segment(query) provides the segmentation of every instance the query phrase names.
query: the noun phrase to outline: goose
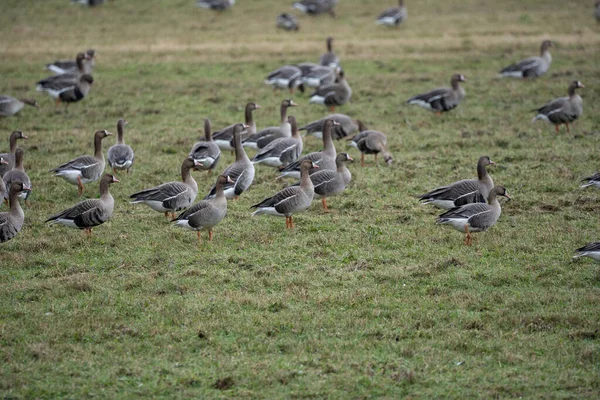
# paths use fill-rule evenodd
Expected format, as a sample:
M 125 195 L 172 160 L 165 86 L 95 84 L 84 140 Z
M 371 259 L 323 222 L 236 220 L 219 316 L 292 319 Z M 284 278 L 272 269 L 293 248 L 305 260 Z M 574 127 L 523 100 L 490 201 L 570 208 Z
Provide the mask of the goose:
M 31 188 L 21 182 L 14 182 L 9 193 L 9 211 L 0 213 L 0 243 L 6 242 L 12 239 L 21 231 L 24 221 L 24 213 L 19 202 L 18 198 L 21 192 L 25 190 L 31 190 Z
M 293 93 L 296 88 L 300 86 L 301 82 L 302 75 L 302 71 L 297 66 L 291 65 L 285 65 L 269 73 L 264 82 L 264 83 L 272 86 L 274 91 L 277 89 L 289 89 L 289 93 Z M 302 86 L 299 90 L 303 91 Z
M 288 122 L 291 126 L 292 134 L 290 138 L 283 137 L 276 139 L 271 142 L 257 153 L 252 160 L 253 164 L 258 164 L 262 163 L 274 167 L 284 166 L 297 160 L 301 155 L 303 148 L 302 136 L 298 132 L 298 128 L 296 118 L 293 116 L 288 116 Z
M 201 231 L 208 230 L 209 234 L 209 241 L 213 240 L 213 227 L 220 223 L 226 215 L 227 211 L 227 200 L 225 196 L 223 188 L 226 183 L 234 183 L 228 176 L 220 175 L 217 180 L 216 187 L 216 194 L 214 198 L 201 201 L 193 205 L 174 219 L 173 221 L 176 225 L 186 229 L 197 231 L 197 237 L 199 242 L 201 242 Z
M 322 139 L 322 135 L 324 122 L 328 119 L 334 119 L 339 125 L 335 126 L 332 132 L 332 139 L 340 139 L 348 136 L 356 131 L 360 132 L 367 129 L 363 122 L 359 120 L 354 120 L 349 116 L 342 114 L 331 114 L 323 118 L 319 119 L 299 128 L 300 131 L 306 131 L 305 135 L 311 135 L 319 139 Z
M 331 197 L 336 196 L 343 192 L 351 180 L 351 174 L 345 163 L 354 161 L 352 157 L 346 153 L 339 153 L 336 157 L 336 170 L 330 170 L 320 169 L 309 176 L 314 186 L 315 198 L 321 198 L 324 211 L 328 211 L 328 207 L 326 201 L 327 197 Z
M 0 155 L 6 162 L 6 164 L 0 166 L 0 178 L 7 172 L 11 170 L 15 165 L 16 158 L 17 140 L 22 139 L 27 139 L 29 138 L 20 131 L 13 131 L 9 138 L 9 153 L 4 153 L 0 154 Z
M 142 203 L 145 204 L 155 211 L 164 212 L 165 218 L 169 218 L 169 211 L 173 219 L 175 217 L 175 212 L 186 208 L 190 206 L 196 198 L 198 191 L 198 187 L 196 182 L 192 176 L 190 171 L 201 165 L 199 162 L 191 158 L 185 158 L 181 167 L 181 182 L 170 182 L 132 194 L 130 198 L 134 200 L 129 203 L 134 204 Z
M 6 95 L 0 95 L 0 117 L 5 117 L 12 116 L 16 114 L 20 111 L 27 105 L 32 106 L 38 109 L 40 108 L 36 100 L 23 98 L 19 99 Z
M 73 60 L 57 60 L 52 63 L 46 64 L 45 69 L 50 71 L 57 75 L 72 73 L 76 73 L 79 71 L 77 61 L 77 59 Z M 92 70 L 95 65 L 95 61 L 96 51 L 93 49 L 88 49 L 85 53 L 83 67 L 83 73 L 91 74 Z
M 226 10 L 230 8 L 235 4 L 235 0 L 198 0 L 196 4 L 198 7 L 203 8 L 209 9 L 217 11 L 222 11 Z
M 276 21 L 276 28 L 285 30 L 290 31 L 299 31 L 299 26 L 298 22 L 296 18 L 293 14 L 286 13 L 282 13 L 277 16 Z
M 233 124 L 213 133 L 212 137 L 215 142 L 219 147 L 222 150 L 234 151 L 233 141 L 234 133 L 233 135 L 234 129 L 237 124 Z M 253 102 L 246 103 L 245 112 L 245 125 L 248 126 L 247 131 L 248 134 L 251 135 L 256 133 L 256 124 L 254 118 L 253 111 L 261 108 L 260 105 Z
M 309 15 L 317 15 L 327 13 L 332 17 L 336 17 L 334 8 L 338 0 L 301 0 L 303 1 L 294 2 L 292 7 L 297 9 Z
M 211 124 L 208 118 L 204 120 L 205 141 L 200 141 L 194 144 L 188 156 L 203 165 L 198 169 L 208 170 L 210 174 L 217 165 L 220 159 L 221 151 L 219 147 L 213 139 L 211 129 Z
M 575 93 L 575 89 L 586 87 L 579 81 L 573 81 L 568 88 L 568 97 L 562 97 L 553 100 L 535 111 L 538 113 L 531 121 L 534 122 L 540 119 L 555 125 L 555 129 L 558 134 L 560 124 L 565 124 L 569 134 L 570 130 L 569 124 L 579 118 L 583 110 L 583 105 L 581 97 Z
M 493 181 L 486 169 L 487 166 L 496 164 L 487 156 L 483 156 L 478 159 L 477 168 L 478 179 L 471 179 L 458 181 L 446 186 L 440 187 L 432 190 L 422 195 L 418 196 L 422 204 L 430 204 L 448 210 L 468 203 L 485 202 L 489 193 L 494 186 Z
M 310 62 L 303 62 L 295 65 L 301 70 L 303 77 L 315 68 L 322 67 L 321 65 L 316 63 Z
M 50 87 L 57 85 L 57 82 L 68 82 L 74 85 L 78 82 L 80 77 L 85 74 L 89 74 L 90 72 L 86 70 L 86 65 L 85 60 L 89 58 L 86 53 L 81 52 L 77 54 L 75 61 L 76 61 L 76 67 L 75 71 L 68 73 L 58 75 L 54 75 L 41 80 L 36 83 L 36 90 L 40 91 L 45 88 Z
M 323 151 L 310 153 L 280 169 L 281 174 L 278 178 L 289 177 L 299 179 L 301 175 L 301 163 L 306 160 L 308 160 L 318 165 L 320 169 L 336 170 L 336 165 L 335 161 L 336 157 L 336 150 L 331 136 L 334 127 L 339 125 L 334 119 L 330 119 L 325 121 L 323 129 Z M 315 171 L 309 171 L 312 173 Z
M 319 65 L 326 66 L 332 68 L 337 68 L 339 65 L 339 57 L 334 53 L 332 49 L 333 41 L 333 37 L 328 37 L 326 40 L 326 44 L 327 52 L 321 55 L 319 61 Z
M 600 23 L 600 1 L 596 1 L 595 6 L 595 17 L 597 22 Z
M 23 148 L 17 148 L 15 154 L 15 164 L 14 168 L 10 171 L 6 172 L 2 178 L 3 183 L 5 186 L 7 191 L 10 193 L 10 188 L 14 182 L 20 182 L 24 183 L 27 187 L 31 188 L 32 187 L 30 178 L 25 171 L 23 163 L 24 153 Z M 31 192 L 30 190 L 23 190 L 19 195 L 26 200 Z
M 322 86 L 329 85 L 335 83 L 336 77 L 336 70 L 328 66 L 317 65 L 306 72 L 304 72 L 300 80 L 301 84 L 310 87 L 314 88 L 318 88 Z
M 93 7 L 101 5 L 105 3 L 105 0 L 71 0 L 72 3 L 78 3 L 76 4 L 86 5 L 90 7 Z
M 227 199 L 237 199 L 244 191 L 248 189 L 254 180 L 255 170 L 253 165 L 245 152 L 241 142 L 241 135 L 243 130 L 247 128 L 247 126 L 242 124 L 237 124 L 234 129 L 234 143 L 236 160 L 224 170 L 221 174 L 229 177 L 234 183 L 226 183 L 223 189 Z M 205 200 L 212 198 L 216 196 L 216 185 L 213 186 L 205 198 Z
M 358 149 L 361 153 L 361 166 L 365 167 L 364 158 L 365 154 L 374 154 L 376 166 L 378 164 L 378 154 L 382 153 L 385 163 L 391 166 L 393 159 L 387 148 L 387 138 L 385 134 L 381 132 L 373 130 L 364 130 L 348 140 L 351 140 L 350 145 Z
M 504 77 L 511 77 L 525 79 L 532 79 L 540 76 L 546 73 L 548 70 L 552 61 L 552 58 L 548 49 L 553 46 L 553 42 L 548 40 L 544 40 L 541 45 L 540 56 L 538 57 L 531 57 L 506 67 L 500 71 L 500 75 Z
M 398 6 L 389 8 L 382 12 L 378 17 L 376 21 L 376 25 L 383 25 L 393 27 L 398 27 L 402 22 L 406 21 L 407 17 L 407 10 L 404 4 L 404 0 L 398 0 Z
M 442 112 L 446 112 L 451 110 L 458 106 L 465 96 L 465 90 L 460 86 L 459 82 L 466 82 L 466 78 L 461 74 L 454 74 L 451 79 L 451 88 L 438 88 L 426 93 L 414 96 L 407 100 L 407 103 L 413 105 L 417 105 L 434 112 L 439 116 Z
M 94 156 L 86 155 L 78 157 L 65 163 L 50 171 L 72 184 L 78 186 L 78 195 L 82 196 L 84 189 L 84 184 L 96 181 L 101 177 L 105 167 L 105 161 L 102 149 L 102 139 L 113 134 L 105 130 L 100 130 L 95 132 L 94 137 Z
M 310 169 L 319 167 L 310 160 L 304 160 L 301 164 L 301 181 L 299 186 L 293 186 L 285 188 L 277 193 L 273 196 L 265 199 L 251 207 L 258 209 L 252 213 L 252 216 L 260 215 L 264 214 L 278 216 L 286 216 L 286 228 L 294 228 L 293 214 L 303 211 L 309 208 L 314 197 L 314 187 L 309 175 Z
M 8 198 L 8 193 L 5 185 L 3 179 L 0 179 L 0 199 L 5 199 L 5 201 L 8 205 L 7 196 Z M 1 157 L 0 158 L 0 166 L 9 164 Z M 1 206 L 1 202 L 0 204 Z
M 575 254 L 572 259 L 576 259 L 582 257 L 588 257 L 592 258 L 595 262 L 600 262 L 600 242 L 591 242 L 580 248 L 576 249 Z
M 472 232 L 484 232 L 496 223 L 501 214 L 501 207 L 499 202 L 497 196 L 502 196 L 511 199 L 504 187 L 499 185 L 494 187 L 489 193 L 487 199 L 487 203 L 473 203 L 454 208 L 440 215 L 437 220 L 437 224 L 450 224 L 454 229 L 466 233 L 465 242 L 466 245 L 472 245 Z
M 582 185 L 579 187 L 584 188 L 592 186 L 600 189 L 600 172 L 597 172 L 593 175 L 585 178 L 580 182 L 587 182 Z
M 83 200 L 74 206 L 63 211 L 48 218 L 45 222 L 50 222 L 50 225 L 59 224 L 72 228 L 82 229 L 89 238 L 91 236 L 93 228 L 102 224 L 110 219 L 112 215 L 114 207 L 114 200 L 109 191 L 109 184 L 120 182 L 114 175 L 108 174 L 104 174 L 100 180 L 99 186 L 100 198 Z
M 352 94 L 352 90 L 345 77 L 344 71 L 340 69 L 338 76 L 338 82 L 320 87 L 316 91 L 312 93 L 309 103 L 325 105 L 329 107 L 330 112 L 334 112 L 336 106 L 340 106 L 343 105 L 351 99 Z
M 110 167 L 112 168 L 113 174 L 115 174 L 115 170 L 126 170 L 128 175 L 134 161 L 134 153 L 131 147 L 124 142 L 124 128 L 127 123 L 124 119 L 119 119 L 117 125 L 117 143 L 109 148 L 107 154 L 107 159 Z
M 294 107 L 298 105 L 292 99 L 286 99 L 281 102 L 280 109 L 280 126 L 265 128 L 258 132 L 249 136 L 246 140 L 243 141 L 243 146 L 259 150 L 263 148 L 275 139 L 283 137 L 287 138 L 291 137 L 291 127 L 287 120 L 287 111 L 289 107 Z
M 75 83 L 69 80 L 58 80 L 47 85 L 38 86 L 37 91 L 44 91 L 48 93 L 50 97 L 55 98 L 56 106 L 60 106 L 61 102 L 67 103 L 78 102 L 87 96 L 94 81 L 92 76 L 88 74 L 84 74 L 79 78 L 79 82 Z

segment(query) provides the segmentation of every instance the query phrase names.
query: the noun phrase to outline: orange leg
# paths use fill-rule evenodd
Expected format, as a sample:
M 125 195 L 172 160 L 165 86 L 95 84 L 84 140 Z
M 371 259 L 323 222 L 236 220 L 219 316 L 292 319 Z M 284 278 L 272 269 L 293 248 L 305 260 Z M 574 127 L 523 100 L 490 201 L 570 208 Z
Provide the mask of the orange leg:
M 86 236 L 86 237 L 91 238 L 92 236 L 92 228 L 86 228 L 84 229 Z
M 56 98 L 55 101 L 55 106 L 56 108 L 60 107 L 61 103 L 61 102 L 60 98 Z
M 436 111 L 436 114 L 435 112 L 436 116 L 440 117 L 441 115 L 441 111 Z
M 197 231 L 197 237 L 199 244 L 199 246 L 202 242 L 201 236 L 201 232 L 199 231 Z
M 84 190 L 84 186 L 83 184 L 80 176 L 77 177 L 78 185 L 78 195 L 81 196 L 83 194 Z
M 212 241 L 213 239 L 213 234 L 212 230 L 209 230 L 209 241 Z
M 289 218 L 290 217 L 286 216 L 285 217 L 286 228 L 290 228 L 289 223 Z
M 465 225 L 465 231 L 466 235 L 464 244 L 470 246 L 472 245 L 472 236 L 468 228 L 468 225 Z
M 568 133 L 570 133 L 570 128 L 568 123 L 564 124 L 566 125 Z
M 361 153 L 361 166 L 363 167 L 365 166 L 364 159 L 364 153 Z
M 555 129 L 556 133 L 559 133 L 559 125 L 557 125 L 559 124 L 555 125 Z
M 290 216 L 290 228 L 293 228 L 291 229 L 295 228 L 295 226 L 293 220 L 293 216 Z
M 378 155 L 376 152 L 374 156 L 375 158 L 375 163 L 377 167 L 378 165 Z
M 324 196 L 322 199 L 322 203 L 324 211 L 328 212 L 326 211 L 328 211 L 327 202 L 326 204 L 326 199 Z
M 171 212 L 171 216 L 173 220 L 174 219 L 176 218 L 176 213 L 175 212 Z
M 209 175 L 212 175 L 212 169 L 209 169 L 208 172 Z
M 329 110 L 331 113 L 335 112 L 335 107 L 336 106 L 332 105 L 330 107 L 329 105 Z
M 239 198 L 238 194 L 237 196 L 236 194 L 233 199 L 234 200 L 238 200 Z
M 127 175 L 128 174 L 130 173 L 130 169 L 128 168 L 126 171 Z
M 167 220 L 169 220 L 169 212 L 167 211 L 165 211 L 164 215 Z

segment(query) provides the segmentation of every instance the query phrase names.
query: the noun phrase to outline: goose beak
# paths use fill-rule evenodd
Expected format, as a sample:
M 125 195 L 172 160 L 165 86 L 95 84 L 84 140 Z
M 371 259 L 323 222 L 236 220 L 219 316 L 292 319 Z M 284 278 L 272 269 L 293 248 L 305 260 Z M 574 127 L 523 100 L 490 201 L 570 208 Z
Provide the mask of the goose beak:
M 354 160 L 349 154 L 347 157 L 348 161 L 349 161 L 353 162 Z
M 393 161 L 394 160 L 390 159 L 386 161 L 387 165 L 390 166 L 391 166 Z
M 24 190 L 31 191 L 32 189 L 32 187 L 28 185 L 24 184 L 23 185 L 23 190 L 26 191 Z
M 120 182 L 120 181 L 117 177 L 113 176 L 113 178 L 112 182 L 115 183 Z
M 232 184 L 236 182 L 234 181 L 228 176 L 227 177 L 227 183 L 231 183 Z
M 8 165 L 8 162 L 6 161 L 2 158 L 0 158 L 0 165 Z
M 512 200 L 512 197 L 509 196 L 508 193 L 505 193 L 503 196 L 507 198 L 508 200 Z
M 105 131 L 105 135 L 108 136 L 114 135 L 110 132 L 106 131 Z
M 251 126 L 244 124 L 243 125 L 242 123 L 244 130 L 249 128 Z
M 293 101 L 290 101 L 290 106 L 298 106 L 298 104 Z
M 313 162 L 312 164 L 312 168 L 320 169 L 319 168 L 319 166 Z
M 490 159 L 490 165 L 496 165 L 496 163 Z
M 24 139 L 28 139 L 28 136 L 24 135 L 22 135 L 23 140 Z
M 585 88 L 585 87 L 580 81 L 579 87 L 581 88 Z
M 255 105 L 255 109 L 259 109 L 262 107 L 260 105 L 256 104 Z
M 194 160 L 194 166 L 197 167 L 202 167 L 203 165 L 203 164 L 196 160 Z
M 337 121 L 333 120 L 333 126 L 339 126 L 340 125 Z

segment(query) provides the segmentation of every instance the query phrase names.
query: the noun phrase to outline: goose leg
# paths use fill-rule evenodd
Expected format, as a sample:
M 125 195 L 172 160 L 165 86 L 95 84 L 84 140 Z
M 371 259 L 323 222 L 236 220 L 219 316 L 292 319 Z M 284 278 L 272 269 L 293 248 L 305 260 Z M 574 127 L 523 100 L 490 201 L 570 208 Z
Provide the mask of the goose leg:
M 209 241 L 212 241 L 213 239 L 213 234 L 212 230 L 209 230 Z
M 294 225 L 293 219 L 293 216 L 288 217 L 290 218 L 290 228 L 294 229 L 292 228 L 296 227 Z
M 239 198 L 238 194 L 237 196 L 236 194 L 233 199 L 234 200 L 238 200 Z
M 330 107 L 329 105 L 329 110 L 331 113 L 335 112 L 335 107 L 336 106 L 332 105 Z
M 436 111 L 435 113 L 437 117 L 440 117 L 441 115 L 441 111 Z
M 568 133 L 571 133 L 570 130 L 569 124 L 568 123 L 564 124 L 566 125 Z
M 287 228 L 291 227 L 289 225 L 289 217 L 287 216 L 285 216 L 286 228 Z
M 363 167 L 365 166 L 364 159 L 364 153 L 361 153 L 361 166 Z
M 466 225 L 464 226 L 466 235 L 464 244 L 470 246 L 472 245 L 472 236 L 469 230 L 468 225 Z
M 201 233 L 198 229 L 197 233 L 197 237 L 199 245 L 202 243 L 201 234 Z
M 86 235 L 86 237 L 91 238 L 92 236 L 92 232 L 91 228 L 85 228 L 84 231 Z
M 171 218 L 174 219 L 176 218 L 176 213 L 175 212 L 171 212 Z
M 375 162 L 377 167 L 379 166 L 378 163 L 378 155 L 376 152 L 374 156 L 375 158 Z
M 322 199 L 322 203 L 324 211 L 328 212 L 326 211 L 328 211 L 327 202 L 326 204 L 326 199 L 324 196 Z
M 555 125 L 555 129 L 556 133 L 559 133 L 559 125 L 557 125 L 559 124 Z
M 78 195 L 81 196 L 83 194 L 84 190 L 84 186 L 83 184 L 80 176 L 77 177 L 78 187 Z
M 164 215 L 167 220 L 169 220 L 169 212 L 167 211 L 165 211 Z

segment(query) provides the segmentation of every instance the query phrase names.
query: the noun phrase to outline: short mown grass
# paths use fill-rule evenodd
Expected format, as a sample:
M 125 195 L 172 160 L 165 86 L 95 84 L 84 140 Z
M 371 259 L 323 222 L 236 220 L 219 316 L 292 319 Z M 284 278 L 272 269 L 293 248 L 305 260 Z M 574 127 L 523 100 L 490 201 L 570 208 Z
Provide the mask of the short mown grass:
M 64 0 L 30 1 L 4 0 L 0 14 L 1 94 L 35 97 L 42 106 L 0 121 L 0 151 L 6 151 L 11 130 L 25 131 L 26 168 L 34 184 L 23 232 L 0 248 L 0 394 L 7 398 L 161 397 L 231 398 L 369 398 L 373 397 L 464 398 L 597 398 L 600 392 L 600 268 L 589 260 L 571 261 L 572 250 L 598 238 L 599 191 L 578 189 L 578 180 L 599 169 L 600 34 L 589 2 L 533 1 L 409 1 L 409 21 L 398 30 L 378 29 L 372 20 L 389 2 L 340 1 L 337 19 L 300 17 L 301 31 L 296 34 L 275 33 L 274 18 L 292 2 L 240 0 L 231 11 L 218 16 L 195 8 L 191 0 L 166 1 L 116 0 L 96 9 L 79 8 Z M 350 165 L 354 179 L 344 195 L 330 200 L 331 213 L 324 213 L 318 203 L 295 218 L 297 229 L 286 231 L 283 219 L 250 216 L 250 206 L 283 187 L 274 170 L 259 165 L 253 187 L 230 204 L 227 218 L 215 229 L 215 241 L 198 245 L 195 234 L 169 226 L 161 214 L 127 201 L 132 192 L 177 178 L 180 164 L 199 135 L 205 116 L 218 128 L 240 120 L 247 100 L 264 106 L 255 114 L 259 127 L 278 124 L 278 103 L 290 94 L 275 93 L 261 82 L 269 71 L 283 64 L 317 59 L 331 33 L 354 93 L 352 101 L 340 110 L 387 134 L 394 159 L 393 167 Z M 127 118 L 126 140 L 136 152 L 135 170 L 110 188 L 117 202 L 112 220 L 96 229 L 90 241 L 81 232 L 42 223 L 48 216 L 79 201 L 75 188 L 46 171 L 75 156 L 92 153 L 92 135 L 97 128 L 114 131 L 118 118 Z M 414 196 L 434 187 L 474 175 L 477 158 L 486 153 L 498 164 L 489 170 L 496 183 L 505 185 L 514 200 L 504 204 L 500 222 L 467 248 L 460 233 L 434 223 L 439 210 L 419 205 Z M 86 100 L 58 113 L 47 96 L 33 93 L 34 82 L 44 77 L 43 64 L 90 47 L 99 51 L 94 87 Z M 565 93 L 570 80 L 583 81 L 584 114 L 568 135 L 540 122 L 531 125 L 532 110 Z M 454 71 L 467 75 L 467 99 L 454 111 L 440 118 L 403 102 L 412 95 L 447 83 Z M 550 73 L 534 82 L 498 79 L 495 74 L 503 65 L 536 53 L 543 38 L 556 41 Z M 293 95 L 300 105 L 290 111 L 303 124 L 326 115 L 326 109 L 307 104 L 307 95 Z M 194 172 L 202 196 L 216 177 Z M 306 138 L 306 152 L 320 148 L 319 140 Z M 358 159 L 359 154 L 341 141 L 335 145 Z M 97 197 L 97 185 L 87 186 L 85 197 Z M 219 170 L 234 159 L 224 153 Z

